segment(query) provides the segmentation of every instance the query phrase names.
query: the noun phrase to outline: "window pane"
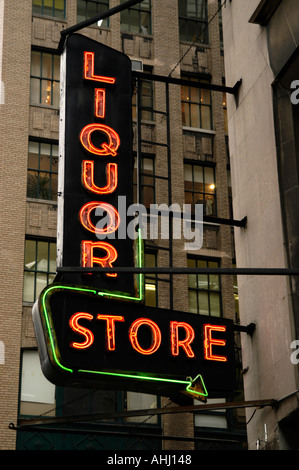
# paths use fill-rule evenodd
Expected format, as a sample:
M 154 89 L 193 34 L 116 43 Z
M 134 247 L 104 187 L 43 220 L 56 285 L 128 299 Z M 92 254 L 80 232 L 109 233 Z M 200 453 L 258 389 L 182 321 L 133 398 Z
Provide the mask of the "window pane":
M 189 290 L 189 309 L 190 313 L 198 313 L 197 302 L 197 295 L 196 291 Z
M 215 293 L 210 293 L 210 315 L 213 316 L 219 317 L 220 315 L 220 299 L 219 294 Z
M 154 395 L 132 392 L 127 392 L 127 410 L 133 410 L 146 409 L 157 408 L 157 397 Z M 157 415 L 151 416 L 153 417 L 143 416 L 137 417 L 127 418 L 127 421 L 132 422 L 139 422 L 141 423 L 146 421 L 146 423 L 157 423 L 158 419 Z
M 148 13 L 143 12 L 140 16 L 140 24 L 141 30 L 140 32 L 144 34 L 149 34 L 150 32 L 150 14 Z
M 190 104 L 191 120 L 191 127 L 200 128 L 200 119 L 199 112 L 200 108 L 199 105 Z
M 34 13 L 41 14 L 42 12 L 42 0 L 33 0 L 32 9 L 33 15 Z
M 40 81 L 39 79 L 31 78 L 30 87 L 31 85 L 30 93 L 31 99 L 31 103 L 34 104 L 39 104 L 40 102 Z
M 135 10 L 131 9 L 130 12 L 129 16 L 130 22 L 130 31 L 132 32 L 139 33 L 139 12 Z
M 199 312 L 200 314 L 205 315 L 209 315 L 209 302 L 208 293 L 199 291 L 198 294 Z
M 28 163 L 28 167 L 34 169 L 38 169 L 39 167 L 39 162 L 38 147 L 38 143 L 36 142 L 31 142 L 30 140 L 29 144 Z
M 189 105 L 183 102 L 182 103 L 182 125 L 188 127 L 190 127 L 189 110 Z
M 40 77 L 41 67 L 41 53 L 36 51 L 32 51 L 31 60 L 31 75 L 36 77 Z
M 202 106 L 201 109 L 201 117 L 202 123 L 201 121 L 201 126 L 203 129 L 207 129 L 211 130 L 212 129 L 211 120 L 211 111 L 210 107 L 204 106 Z

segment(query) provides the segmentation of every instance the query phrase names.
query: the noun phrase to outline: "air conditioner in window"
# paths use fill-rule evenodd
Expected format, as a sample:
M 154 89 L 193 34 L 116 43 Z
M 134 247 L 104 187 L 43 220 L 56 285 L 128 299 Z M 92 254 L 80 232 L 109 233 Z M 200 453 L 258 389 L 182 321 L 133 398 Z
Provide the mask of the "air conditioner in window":
M 136 71 L 143 72 L 143 62 L 140 60 L 133 60 L 135 59 L 131 60 L 131 63 L 132 71 Z

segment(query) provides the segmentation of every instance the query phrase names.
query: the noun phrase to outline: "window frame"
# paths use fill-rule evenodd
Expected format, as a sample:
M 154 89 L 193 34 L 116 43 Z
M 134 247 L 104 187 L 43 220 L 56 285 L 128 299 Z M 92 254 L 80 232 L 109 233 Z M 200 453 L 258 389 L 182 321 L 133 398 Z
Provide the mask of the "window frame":
M 220 274 L 188 274 L 188 286 L 189 308 L 189 312 L 192 313 L 201 315 L 207 315 L 212 317 L 219 318 L 223 316 L 222 301 L 222 293 L 221 278 Z M 199 256 L 187 255 L 187 264 L 189 268 L 192 261 L 196 262 L 194 267 L 200 268 L 199 263 L 204 263 L 206 268 L 212 267 L 209 264 L 217 264 L 217 267 L 220 267 L 220 261 L 218 258 Z M 207 293 L 208 301 L 208 313 L 201 313 L 200 309 L 199 300 L 199 292 L 203 292 Z M 211 309 L 211 294 L 217 294 L 219 301 L 219 315 L 212 314 Z M 196 311 L 191 311 L 190 306 L 190 292 L 196 292 Z M 199 283 L 199 276 L 207 276 L 207 288 L 198 287 Z M 217 281 L 219 288 L 217 289 L 211 289 L 211 276 L 217 277 L 218 281 Z M 192 277 L 190 276 L 195 276 L 196 282 L 196 287 L 190 287 Z
M 85 3 L 85 16 L 84 14 L 81 20 L 81 15 L 79 18 L 78 11 L 78 4 L 79 0 L 78 0 L 77 1 L 77 11 L 76 13 L 77 17 L 77 21 L 78 23 L 82 21 L 84 21 L 91 18 L 96 15 L 101 13 L 109 9 L 109 0 L 80 0 L 80 1 Z M 99 26 L 99 24 L 95 24 L 92 26 L 97 27 L 109 27 L 109 18 L 105 18 Z M 92 14 L 88 14 L 88 10 L 89 4 L 93 4 L 96 5 L 96 12 Z
M 128 8 L 124 11 L 121 12 L 120 21 L 120 28 L 122 33 L 141 34 L 149 36 L 152 34 L 152 19 L 151 10 L 152 12 L 151 0 L 144 0 L 148 2 L 148 8 L 144 8 L 144 2 L 141 2 L 133 6 Z M 138 15 L 138 32 L 132 30 L 132 22 L 130 21 L 127 23 L 124 22 L 124 15 L 128 15 L 129 21 L 134 13 Z M 142 26 L 141 17 L 143 13 L 148 13 L 149 19 L 148 31 L 142 31 Z M 123 3 L 127 0 L 121 0 L 121 3 Z M 123 26 L 125 25 L 129 26 L 126 28 Z
M 181 96 L 182 118 L 182 126 L 189 128 L 199 129 L 203 131 L 213 131 L 213 109 L 212 94 L 211 90 L 199 86 L 193 87 L 191 85 L 181 84 Z M 209 76 L 202 76 L 193 74 L 183 73 L 182 72 L 181 77 L 182 80 L 198 82 L 198 84 L 202 83 L 206 83 L 210 84 L 211 80 Z M 198 117 L 199 126 L 195 125 L 194 119 L 192 115 L 192 107 L 196 107 L 198 107 Z M 203 127 L 205 119 L 204 116 L 204 110 L 209 109 L 209 123 L 208 127 Z M 198 100 L 194 99 L 195 94 L 193 90 L 198 90 Z M 204 102 L 205 98 L 209 92 L 209 102 Z M 184 115 L 188 116 L 188 122 L 184 121 Z
M 189 16 L 186 7 L 186 13 L 182 14 L 180 10 L 180 0 L 178 0 L 178 11 L 179 33 L 180 41 L 183 42 L 201 43 L 199 44 L 209 45 L 209 39 L 208 16 L 208 4 L 207 0 L 202 0 L 206 3 L 204 4 L 205 10 L 205 17 L 199 16 L 198 9 L 198 5 L 196 2 L 195 5 L 196 11 L 195 16 Z M 192 25 L 191 24 L 195 26 L 192 28 L 194 31 L 201 30 L 201 27 L 204 34 L 204 39 L 198 38 L 198 34 L 195 38 L 190 39 L 188 35 L 188 25 Z M 184 33 L 181 32 L 181 27 L 184 23 Z M 188 0 L 183 1 L 188 2 Z
M 36 0 L 32 0 L 32 11 L 33 15 L 37 15 L 48 16 L 53 17 L 57 19 L 63 19 L 63 21 L 66 17 L 66 0 L 61 0 L 63 1 L 64 9 L 63 7 L 63 14 L 62 16 L 54 14 L 56 10 L 61 11 L 60 9 L 56 8 L 55 7 L 55 1 L 57 0 L 52 0 L 52 15 L 47 13 L 44 13 L 45 1 L 46 0 L 39 0 L 41 3 L 41 10 L 40 12 L 36 11 L 34 11 L 34 7 L 37 7 L 37 5 L 34 5 L 34 1 Z
M 59 101 L 60 97 L 59 92 L 60 94 L 59 86 L 60 88 L 60 63 L 59 54 L 51 49 L 32 48 L 31 53 L 31 59 L 30 82 L 30 105 L 37 106 L 43 106 L 51 108 L 59 109 L 60 103 Z M 43 57 L 50 54 L 52 63 L 51 64 L 51 77 L 43 76 Z M 39 66 L 40 70 L 39 75 L 35 75 L 32 70 L 33 60 L 33 54 L 40 54 L 40 64 Z M 45 82 L 50 82 L 50 93 L 49 95 L 50 99 L 50 103 L 42 102 L 43 94 L 43 86 Z M 39 80 L 39 98 L 37 102 L 33 101 L 32 84 L 34 80 Z M 54 96 L 55 98 L 54 89 L 54 85 L 57 85 L 58 91 L 57 99 L 58 103 L 54 103 Z M 57 58 L 58 70 L 55 70 L 55 58 Z M 55 78 L 56 74 L 59 78 Z
M 215 165 L 191 160 L 184 160 L 184 174 L 187 165 L 192 166 L 192 190 L 186 189 L 186 180 L 184 175 L 184 195 L 185 203 L 188 203 L 186 197 L 186 193 L 191 194 L 192 196 L 191 213 L 194 214 L 194 207 L 196 203 L 196 195 L 201 196 L 203 202 L 199 202 L 199 204 L 203 204 L 203 214 L 209 216 L 213 217 L 217 217 L 217 193 L 216 178 Z M 194 189 L 195 180 L 194 175 L 194 167 L 198 167 L 202 168 L 203 183 L 203 191 L 198 191 Z M 215 185 L 214 192 L 205 192 L 205 169 L 212 169 L 213 173 L 213 184 Z M 214 207 L 214 213 L 207 213 L 206 199 L 211 199 L 206 196 L 212 196 Z
M 34 303 L 38 297 L 38 296 L 41 291 L 37 292 L 37 280 L 39 274 L 46 275 L 46 282 L 45 286 L 51 282 L 51 276 L 54 280 L 56 273 L 56 240 L 52 238 L 38 237 L 30 236 L 26 236 L 25 240 L 24 249 L 24 263 L 23 286 L 23 302 Z M 47 269 L 45 270 L 37 269 L 36 267 L 38 260 L 38 243 L 48 243 L 47 256 Z M 35 258 L 34 262 L 35 268 L 33 269 L 26 268 L 26 242 L 35 242 Z M 26 273 L 30 273 L 34 275 L 33 290 L 33 297 L 29 301 L 25 296 L 25 291 Z M 50 263 L 51 259 L 50 255 L 51 245 L 54 245 L 55 263 L 55 271 L 50 271 Z
M 59 151 L 58 141 L 51 140 L 41 139 L 30 137 L 28 147 L 28 154 L 27 177 L 27 198 L 30 198 L 39 200 L 56 201 L 57 199 L 57 192 L 55 198 L 51 198 L 51 189 L 52 185 L 53 175 L 57 175 L 56 187 L 58 183 L 58 149 Z M 50 146 L 50 153 L 49 157 L 50 161 L 50 170 L 44 170 L 40 169 L 41 151 L 41 146 L 44 144 Z M 38 168 L 34 168 L 29 166 L 29 157 L 30 143 L 38 143 Z M 40 174 L 42 173 L 49 174 L 49 188 L 48 192 L 49 196 L 47 198 L 43 197 L 39 197 L 40 195 Z M 37 173 L 37 180 L 36 195 L 28 194 L 28 188 L 29 172 L 33 172 Z M 57 171 L 53 171 L 53 162 L 54 158 L 57 158 L 57 167 Z M 53 156 L 53 146 L 57 147 L 57 157 Z

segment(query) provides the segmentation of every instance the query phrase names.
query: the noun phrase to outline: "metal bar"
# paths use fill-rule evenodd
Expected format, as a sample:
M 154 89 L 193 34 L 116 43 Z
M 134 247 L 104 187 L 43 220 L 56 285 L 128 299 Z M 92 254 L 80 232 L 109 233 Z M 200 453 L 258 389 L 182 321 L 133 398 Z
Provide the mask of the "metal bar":
M 163 76 L 155 74 L 151 74 L 137 71 L 132 71 L 133 75 L 141 79 L 157 81 L 176 85 L 187 86 L 204 89 L 208 89 L 213 91 L 224 92 L 230 94 L 236 95 L 243 80 L 239 80 L 233 87 L 229 87 L 224 85 L 220 85 L 208 83 L 204 83 L 199 81 L 198 82 L 192 81 L 185 79 L 176 78 L 168 76 Z
M 61 38 L 57 49 L 61 51 L 64 45 L 65 39 L 67 35 L 74 33 L 99 21 L 107 18 L 113 15 L 131 7 L 141 2 L 143 0 L 129 0 L 113 8 L 109 9 L 104 12 L 89 19 L 83 21 L 75 25 L 65 29 L 61 31 Z
M 19 426 L 24 427 L 36 425 L 52 424 L 60 423 L 60 424 L 98 420 L 125 418 L 143 416 L 150 416 L 170 414 L 181 413 L 190 413 L 197 412 L 195 413 L 224 409 L 226 410 L 231 409 L 257 407 L 262 408 L 266 406 L 277 407 L 278 405 L 278 401 L 273 399 L 264 399 L 258 400 L 237 402 L 217 403 L 196 405 L 184 406 L 175 406 L 167 408 L 144 409 L 116 412 L 99 413 L 90 415 L 74 416 L 58 418 L 56 417 L 19 419 Z
M 166 126 L 167 148 L 167 153 L 168 175 L 168 204 L 170 208 L 172 201 L 172 189 L 171 162 L 170 139 L 170 115 L 169 92 L 169 84 L 167 81 L 165 84 L 166 116 Z M 173 266 L 173 225 L 172 221 L 173 217 L 173 212 L 171 211 L 169 215 L 169 267 L 172 268 Z M 169 301 L 170 309 L 173 310 L 173 277 L 174 276 L 170 275 L 169 282 Z
M 132 267 L 117 267 L 109 268 L 95 267 L 91 268 L 73 267 L 58 267 L 56 272 L 72 272 L 91 273 L 89 272 L 98 273 L 124 273 L 129 272 L 139 274 L 137 273 L 150 274 L 200 274 L 233 275 L 238 275 L 279 276 L 295 276 L 299 275 L 299 268 L 213 268 L 167 267 L 146 268 Z
M 24 432 L 39 432 L 60 433 L 77 434 L 100 435 L 116 437 L 117 436 L 130 438 L 133 437 L 142 439 L 163 440 L 168 440 L 190 442 L 198 442 L 202 441 L 228 443 L 240 443 L 241 438 L 239 439 L 228 438 L 224 439 L 222 437 L 218 438 L 202 437 L 198 437 L 174 436 L 160 434 L 146 433 L 135 431 L 134 432 L 130 430 L 121 432 L 122 431 L 116 431 L 92 429 L 79 429 L 57 428 L 42 426 L 29 426 L 24 428 L 21 426 L 16 426 L 12 424 L 8 427 L 12 430 Z

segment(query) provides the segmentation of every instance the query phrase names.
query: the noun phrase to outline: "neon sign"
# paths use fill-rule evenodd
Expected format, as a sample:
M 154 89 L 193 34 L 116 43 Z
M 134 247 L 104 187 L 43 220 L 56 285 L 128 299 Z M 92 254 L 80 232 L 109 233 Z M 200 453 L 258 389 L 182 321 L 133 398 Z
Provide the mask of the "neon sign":
M 234 343 L 233 321 L 225 319 L 172 311 L 147 307 L 137 302 L 132 303 L 125 301 L 107 299 L 101 291 L 55 283 L 45 289 L 33 310 L 34 322 L 38 338 L 45 344 L 40 346 L 40 351 L 45 355 L 42 360 L 45 375 L 49 380 L 62 385 L 87 384 L 100 384 L 100 388 L 134 390 L 146 393 L 155 393 L 167 396 L 178 393 L 191 393 L 201 399 L 216 392 L 223 396 L 232 392 L 235 386 Z M 199 390 L 192 387 L 195 380 L 200 382 Z M 43 339 L 38 333 L 41 329 L 44 333 Z M 60 308 L 63 300 L 64 310 Z
M 235 386 L 233 323 L 229 320 L 147 307 L 143 304 L 144 292 L 143 274 L 113 273 L 115 267 L 142 267 L 143 253 L 140 229 L 135 242 L 130 238 L 116 236 L 123 228 L 123 222 L 117 209 L 118 196 L 126 196 L 127 206 L 132 205 L 133 191 L 131 64 L 129 59 L 120 53 L 80 35 L 71 35 L 67 39 L 61 62 L 62 103 L 61 108 L 61 137 L 60 141 L 57 254 L 57 265 L 63 268 L 52 285 L 46 287 L 33 307 L 33 318 L 44 375 L 56 385 L 77 386 L 98 386 L 102 389 L 123 389 L 172 397 L 182 393 L 205 399 L 208 393 L 230 394 Z M 101 268 L 112 268 L 110 273 L 101 273 Z
M 125 55 L 83 36 L 75 34 L 68 37 L 61 61 L 62 73 L 61 129 L 59 170 L 58 225 L 58 235 L 57 240 L 58 252 L 57 263 L 58 267 L 69 268 L 69 272 L 63 271 L 62 281 L 101 289 L 109 294 L 114 293 L 131 298 L 139 299 L 137 276 L 129 273 L 118 274 L 114 273 L 100 275 L 89 272 L 73 274 L 72 268 L 95 268 L 120 266 L 131 267 L 136 266 L 136 243 L 132 239 L 118 236 L 127 220 L 122 222 L 118 209 L 118 198 L 125 195 L 127 208 L 133 203 L 132 121 L 131 117 L 132 101 L 131 62 Z

